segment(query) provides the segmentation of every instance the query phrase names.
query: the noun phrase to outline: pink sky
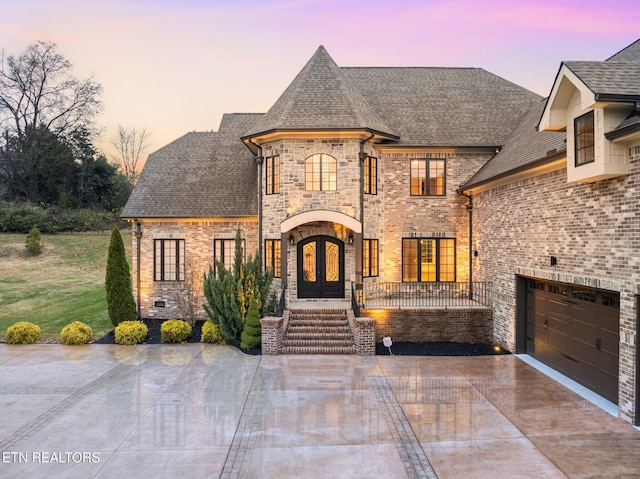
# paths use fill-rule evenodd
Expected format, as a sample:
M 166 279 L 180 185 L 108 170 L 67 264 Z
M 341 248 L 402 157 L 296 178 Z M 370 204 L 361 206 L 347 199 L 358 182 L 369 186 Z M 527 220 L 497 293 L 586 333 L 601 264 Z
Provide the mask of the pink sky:
M 106 150 L 117 125 L 144 127 L 152 132 L 150 152 L 189 131 L 216 130 L 223 112 L 265 112 L 322 43 L 339 66 L 435 66 L 480 67 L 547 97 L 561 60 L 604 60 L 640 37 L 640 0 L 578 1 L 514 0 L 458 1 L 406 0 L 205 0 L 0 0 L 0 47 L 6 54 L 18 54 L 36 40 L 56 41 L 60 52 L 73 63 L 77 76 L 93 75 L 103 85 L 105 110 L 99 120 L 104 128 L 101 144 Z

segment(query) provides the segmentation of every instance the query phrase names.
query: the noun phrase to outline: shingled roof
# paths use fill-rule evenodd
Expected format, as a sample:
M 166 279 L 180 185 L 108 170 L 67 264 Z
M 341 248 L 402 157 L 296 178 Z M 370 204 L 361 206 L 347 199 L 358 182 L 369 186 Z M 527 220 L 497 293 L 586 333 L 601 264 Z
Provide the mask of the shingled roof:
M 359 90 L 350 82 L 324 48 L 320 46 L 312 57 L 270 109 L 243 137 L 248 138 L 273 131 L 342 129 L 355 130 L 366 130 L 379 133 L 390 138 L 397 138 L 390 128 L 384 123 L 363 97 Z
M 640 63 L 632 62 L 609 61 L 603 62 L 588 61 L 580 62 L 571 61 L 562 63 L 572 72 L 595 94 L 597 100 L 608 100 L 635 101 L 640 100 Z
M 472 176 L 462 188 L 464 190 L 471 188 L 504 175 L 548 159 L 554 158 L 566 151 L 565 133 L 552 131 L 537 131 L 537 123 L 546 104 L 546 100 L 542 100 L 530 110 L 508 140 L 505 147 Z
M 257 199 L 257 174 L 254 157 L 238 138 L 262 115 L 250 114 L 225 114 L 218 132 L 194 132 L 188 133 L 150 155 L 137 183 L 122 213 L 123 218 L 180 217 L 252 216 L 258 214 Z

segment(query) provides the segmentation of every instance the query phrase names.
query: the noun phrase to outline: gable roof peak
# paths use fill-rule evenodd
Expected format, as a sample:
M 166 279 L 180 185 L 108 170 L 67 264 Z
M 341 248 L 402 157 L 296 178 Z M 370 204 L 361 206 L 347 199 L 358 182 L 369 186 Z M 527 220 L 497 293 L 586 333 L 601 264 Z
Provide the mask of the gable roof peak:
M 365 99 L 362 94 L 347 77 L 321 44 L 310 59 L 275 103 L 263 117 L 243 138 L 246 140 L 269 132 L 303 130 L 366 130 L 378 133 L 391 138 L 398 138 L 383 121 Z

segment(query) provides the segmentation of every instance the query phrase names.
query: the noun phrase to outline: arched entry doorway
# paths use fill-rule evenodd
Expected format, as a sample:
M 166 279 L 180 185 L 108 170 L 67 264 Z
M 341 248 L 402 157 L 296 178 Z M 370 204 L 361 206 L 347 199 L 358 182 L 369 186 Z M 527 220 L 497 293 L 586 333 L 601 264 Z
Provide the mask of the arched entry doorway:
M 344 259 L 344 243 L 339 239 L 328 236 L 313 236 L 300 241 L 297 246 L 297 285 L 299 298 L 345 298 Z

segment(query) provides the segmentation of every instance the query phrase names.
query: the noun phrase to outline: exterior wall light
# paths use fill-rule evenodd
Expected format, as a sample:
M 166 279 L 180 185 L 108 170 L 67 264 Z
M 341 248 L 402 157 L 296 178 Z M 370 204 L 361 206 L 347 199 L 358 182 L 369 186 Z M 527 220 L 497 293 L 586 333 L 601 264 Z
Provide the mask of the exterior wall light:
M 294 244 L 295 246 L 295 239 L 293 235 L 289 235 L 288 240 L 289 240 L 289 244 L 293 246 Z
M 556 266 L 557 264 L 557 257 L 553 256 L 551 256 L 550 259 L 550 265 L 552 266 Z
M 136 237 L 140 238 L 141 237 L 143 232 L 143 228 L 142 223 L 138 222 L 136 222 L 135 225 L 135 229 L 134 233 Z
M 349 234 L 348 239 L 347 237 L 348 243 L 349 245 L 353 245 L 354 241 L 354 237 L 353 234 Z

